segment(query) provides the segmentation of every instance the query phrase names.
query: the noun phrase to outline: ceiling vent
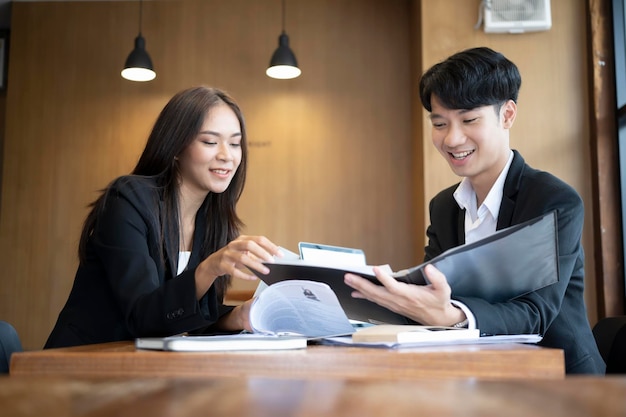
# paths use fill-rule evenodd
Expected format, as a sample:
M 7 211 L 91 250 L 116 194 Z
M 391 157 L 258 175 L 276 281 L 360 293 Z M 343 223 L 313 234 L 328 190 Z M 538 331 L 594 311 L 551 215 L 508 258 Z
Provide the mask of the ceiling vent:
M 520 33 L 536 31 L 543 31 L 551 29 L 551 19 L 550 0 L 485 0 L 480 4 L 484 9 L 484 31 L 487 33 Z

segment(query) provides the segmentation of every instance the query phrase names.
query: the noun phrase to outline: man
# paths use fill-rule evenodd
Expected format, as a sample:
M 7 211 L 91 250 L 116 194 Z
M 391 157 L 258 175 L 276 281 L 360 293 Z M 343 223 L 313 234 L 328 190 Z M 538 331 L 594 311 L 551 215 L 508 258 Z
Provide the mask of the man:
M 355 290 L 352 296 L 368 299 L 422 324 L 478 328 L 485 334 L 542 334 L 541 345 L 565 350 L 566 373 L 603 374 L 605 366 L 599 353 L 588 322 L 583 295 L 584 285 L 584 256 L 581 241 L 584 214 L 582 200 L 573 188 L 549 173 L 536 170 L 527 165 L 520 154 L 509 147 L 509 133 L 517 115 L 517 99 L 522 80 L 517 67 L 500 53 L 484 47 L 461 51 L 429 69 L 420 79 L 420 97 L 423 105 L 430 114 L 433 143 L 455 173 L 463 178 L 460 183 L 442 191 L 430 201 L 430 224 L 427 230 L 429 241 L 425 251 L 425 262 L 450 248 L 481 239 L 499 230 L 534 218 L 553 210 L 557 210 L 559 258 L 559 282 L 503 303 L 490 303 L 482 299 L 466 297 L 451 298 L 452 293 L 445 276 L 432 265 L 426 267 L 425 272 L 431 284 L 426 286 L 411 285 L 398 282 L 389 275 L 376 268 L 375 273 L 384 286 L 377 286 L 355 275 L 347 274 L 344 281 Z

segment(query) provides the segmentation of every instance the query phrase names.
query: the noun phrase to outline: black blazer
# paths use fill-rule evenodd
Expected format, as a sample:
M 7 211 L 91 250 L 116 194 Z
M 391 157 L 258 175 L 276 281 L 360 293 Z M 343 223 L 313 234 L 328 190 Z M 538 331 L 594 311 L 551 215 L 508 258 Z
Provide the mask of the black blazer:
M 503 196 L 497 223 L 497 230 L 532 219 L 553 210 L 557 210 L 559 261 L 559 282 L 508 302 L 492 304 L 478 298 L 453 297 L 468 306 L 476 318 L 478 328 L 485 334 L 543 334 L 542 346 L 564 349 L 567 373 L 604 373 L 605 365 L 599 353 L 588 321 L 583 293 L 584 287 L 584 255 L 581 241 L 584 212 L 582 200 L 574 189 L 551 174 L 531 168 L 518 152 L 514 150 L 514 157 L 504 185 Z M 465 211 L 460 208 L 452 195 L 458 184 L 441 192 L 431 200 L 429 207 L 431 223 L 427 230 L 429 242 L 425 250 L 425 262 L 448 249 L 465 243 L 464 221 Z
M 186 270 L 177 277 L 178 248 L 165 248 L 165 263 L 161 262 L 160 251 L 163 243 L 160 218 L 163 214 L 162 191 L 150 177 L 123 176 L 112 183 L 104 209 L 87 244 L 87 260 L 79 265 L 70 295 L 44 348 L 60 347 L 125 340 L 141 337 L 171 335 L 209 327 L 231 308 L 222 305 L 213 285 L 200 301 L 196 300 L 195 270 L 200 261 L 197 248 L 202 245 L 202 231 L 206 226 L 204 213 L 208 202 L 201 208 L 196 218 L 193 250 Z

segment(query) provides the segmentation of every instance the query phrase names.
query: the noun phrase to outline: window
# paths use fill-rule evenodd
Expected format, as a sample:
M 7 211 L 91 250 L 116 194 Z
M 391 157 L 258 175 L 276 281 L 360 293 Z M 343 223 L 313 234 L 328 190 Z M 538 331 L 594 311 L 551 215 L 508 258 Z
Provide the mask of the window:
M 620 161 L 620 171 L 622 218 L 622 239 L 624 250 L 624 259 L 626 259 L 626 0 L 613 0 L 614 51 L 615 60 L 616 108 L 618 136 L 618 142 Z M 626 287 L 626 277 L 625 279 L 625 289 Z

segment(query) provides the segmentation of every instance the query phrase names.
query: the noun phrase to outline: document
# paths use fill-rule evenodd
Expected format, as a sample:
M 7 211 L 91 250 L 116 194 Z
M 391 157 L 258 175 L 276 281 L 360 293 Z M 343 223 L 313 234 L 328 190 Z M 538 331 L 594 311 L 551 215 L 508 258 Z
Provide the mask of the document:
M 316 338 L 349 335 L 355 331 L 334 293 L 328 285 L 313 281 L 289 280 L 276 283 L 264 289 L 254 300 L 250 309 L 250 324 L 254 333 L 244 334 L 209 336 L 181 335 L 162 338 L 136 338 L 136 347 L 140 349 L 150 349 L 180 351 L 252 350 L 306 348 L 307 340 Z
M 328 285 L 336 295 L 343 310 L 350 320 L 376 324 L 388 323 L 393 324 L 408 324 L 408 320 L 402 316 L 368 300 L 353 298 L 351 294 L 353 289 L 345 284 L 343 280 L 345 273 L 352 272 L 378 282 L 373 273 L 371 266 L 357 266 L 353 265 L 341 266 L 328 266 L 318 262 L 296 259 L 282 260 L 278 259 L 273 263 L 264 263 L 270 270 L 269 275 L 256 274 L 269 288 L 278 283 L 296 279 L 322 283 Z
M 452 248 L 427 262 L 405 270 L 391 273 L 397 280 L 418 285 L 429 284 L 422 270 L 428 264 L 432 264 L 445 274 L 452 290 L 452 297 L 479 297 L 491 302 L 503 302 L 558 282 L 558 256 L 556 211 L 499 231 L 479 241 Z M 268 275 L 256 274 L 268 285 L 290 280 L 307 280 L 325 283 L 332 288 L 349 319 L 378 324 L 409 324 L 405 318 L 385 308 L 364 299 L 356 299 L 351 296 L 353 290 L 344 283 L 344 275 L 349 272 L 354 273 L 379 284 L 371 266 L 339 265 L 326 265 L 322 262 L 304 261 L 300 259 L 277 259 L 272 263 L 264 263 L 271 270 Z
M 353 334 L 354 329 L 333 290 L 326 284 L 319 282 L 303 280 L 286 280 L 269 286 L 256 297 L 251 305 L 250 316 L 250 325 L 255 333 L 274 335 L 296 335 L 314 338 Z
M 489 336 L 452 338 L 436 340 L 394 341 L 355 341 L 352 336 L 332 337 L 321 339 L 319 343 L 327 345 L 378 348 L 393 349 L 404 349 L 435 346 L 440 346 L 490 344 L 505 344 L 516 343 L 535 344 L 542 340 L 542 336 L 535 334 L 518 334 L 514 335 L 499 335 Z

